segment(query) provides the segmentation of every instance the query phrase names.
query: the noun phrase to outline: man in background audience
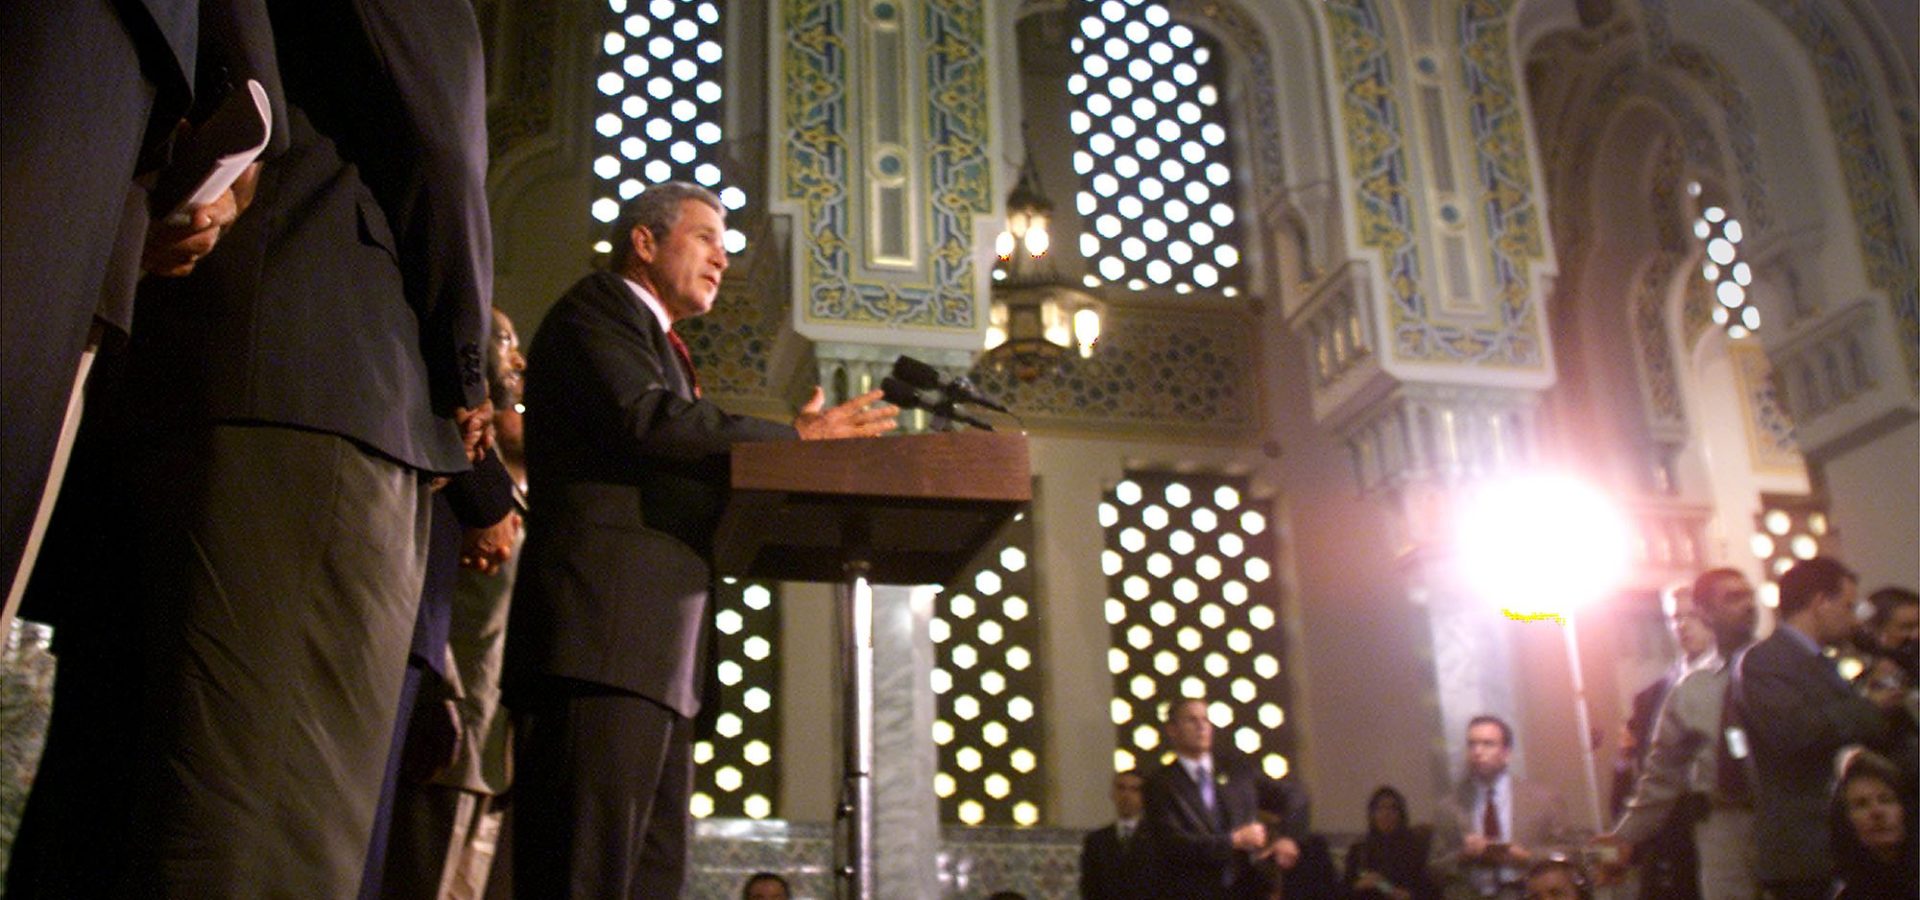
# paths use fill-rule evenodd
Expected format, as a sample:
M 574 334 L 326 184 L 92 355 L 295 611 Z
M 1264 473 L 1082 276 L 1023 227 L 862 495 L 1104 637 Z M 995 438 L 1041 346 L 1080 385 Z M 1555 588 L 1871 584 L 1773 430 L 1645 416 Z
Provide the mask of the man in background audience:
M 1500 717 L 1484 714 L 1470 719 L 1466 736 L 1467 775 L 1441 803 L 1434 840 L 1434 861 L 1448 897 L 1518 897 L 1523 874 L 1535 858 L 1566 843 L 1566 817 L 1562 797 L 1550 787 L 1514 776 L 1508 767 L 1515 740 L 1511 727 Z
M 1593 893 L 1587 878 L 1577 863 L 1557 854 L 1534 864 L 1528 871 L 1524 883 L 1524 900 L 1591 900 Z
M 1731 568 L 1709 570 L 1697 577 L 1691 590 L 1699 615 L 1711 626 L 1718 650 L 1711 665 L 1688 674 L 1671 693 L 1660 712 L 1642 774 L 1613 832 L 1596 840 L 1615 847 L 1631 861 L 1648 836 L 1678 827 L 1689 831 L 1698 852 L 1696 881 L 1701 895 L 1710 900 L 1750 900 L 1756 893 L 1752 799 L 1740 763 L 1729 755 L 1725 730 L 1738 725 L 1727 718 L 1725 704 L 1734 660 L 1752 642 L 1759 617 L 1754 590 L 1743 574 Z
M 1796 564 L 1779 578 L 1779 622 L 1773 634 L 1751 647 L 1736 666 L 1734 694 L 1751 746 L 1758 842 L 1757 874 L 1764 888 L 1777 900 L 1817 900 L 1827 895 L 1834 875 L 1827 811 L 1835 780 L 1836 753 L 1853 744 L 1883 749 L 1890 737 L 1889 713 L 1898 708 L 1904 693 L 1897 687 L 1873 688 L 1864 698 L 1842 677 L 1823 649 L 1843 641 L 1854 631 L 1857 576 L 1842 564 L 1829 557 L 1816 557 Z
M 1118 772 L 1112 778 L 1111 797 L 1117 819 L 1114 823 L 1088 833 L 1083 840 L 1079 872 L 1079 890 L 1083 900 L 1144 900 L 1153 896 L 1151 886 L 1153 851 L 1141 830 L 1145 780 L 1137 771 Z
M 1284 874 L 1299 865 L 1310 825 L 1307 795 L 1290 779 L 1270 779 L 1242 755 L 1217 749 L 1206 700 L 1188 696 L 1171 702 L 1164 727 L 1176 759 L 1146 777 L 1144 815 L 1149 838 L 1160 859 L 1158 885 L 1153 897 L 1201 900 L 1237 900 L 1269 897 Z
M 742 900 L 792 900 L 789 884 L 783 876 L 770 872 L 759 872 L 749 877 L 742 889 Z
M 1688 673 L 1720 663 L 1712 632 L 1695 603 L 1692 584 L 1681 583 L 1660 592 L 1663 617 L 1679 653 L 1666 672 L 1634 696 L 1630 717 L 1623 727 L 1623 744 L 1614 768 L 1612 815 L 1618 819 L 1644 770 L 1653 734 L 1662 706 L 1674 688 Z M 1698 861 L 1690 826 L 1676 817 L 1667 818 L 1656 831 L 1634 846 L 1632 852 L 1639 878 L 1638 895 L 1643 900 L 1688 900 L 1699 897 L 1697 878 Z

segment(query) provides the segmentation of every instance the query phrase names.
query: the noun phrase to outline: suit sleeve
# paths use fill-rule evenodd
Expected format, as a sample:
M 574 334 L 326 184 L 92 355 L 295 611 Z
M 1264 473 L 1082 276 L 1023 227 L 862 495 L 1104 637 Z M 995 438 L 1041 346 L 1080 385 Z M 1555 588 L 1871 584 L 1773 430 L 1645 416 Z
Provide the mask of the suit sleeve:
M 1790 757 L 1832 752 L 1848 744 L 1882 745 L 1887 735 L 1887 718 L 1871 702 L 1849 691 L 1820 690 L 1819 673 L 1794 673 L 1778 653 L 1760 656 L 1751 650 L 1738 661 L 1738 690 L 1745 708 L 1742 717 L 1754 731 L 1753 723 L 1763 723 L 1769 742 Z
M 270 140 L 260 159 L 269 160 L 285 151 L 290 143 L 286 101 L 280 75 L 273 31 L 263 0 L 205 0 L 203 4 L 196 95 L 201 103 L 218 103 L 223 96 L 251 79 L 259 82 L 267 95 L 271 114 Z
M 471 470 L 454 475 L 442 490 L 455 517 L 463 528 L 486 528 L 498 523 L 514 509 L 514 482 L 497 452 L 492 452 Z
M 481 41 L 473 8 L 467 0 L 355 0 L 375 65 L 387 80 L 385 115 L 367 115 L 361 140 L 381 145 L 381 152 L 364 154 L 366 181 L 375 194 L 395 237 L 407 299 L 422 320 L 422 351 L 428 365 L 433 404 L 442 415 L 457 407 L 477 408 L 487 399 L 483 350 L 492 293 L 492 243 L 485 184 L 488 149 L 485 122 L 485 83 Z
M 1592 833 L 1574 821 L 1568 812 L 1564 796 L 1558 791 L 1543 785 L 1536 785 L 1543 810 L 1542 828 L 1536 838 L 1537 844 L 1528 848 L 1537 853 L 1563 853 L 1582 844 Z
M 600 449 L 621 458 L 696 462 L 726 453 L 734 443 L 798 438 L 791 426 L 755 418 L 730 414 L 708 400 L 685 401 L 668 386 L 664 359 L 652 333 L 638 317 L 645 313 L 619 314 L 623 307 L 610 303 L 570 303 L 555 310 L 538 335 L 529 386 L 541 390 L 540 380 L 555 372 L 563 385 L 571 387 L 569 402 L 590 407 L 604 404 L 613 408 L 608 420 L 618 424 L 611 432 L 595 431 L 596 439 L 610 437 L 616 445 Z M 542 398 L 554 396 L 543 389 Z
M 1164 770 L 1146 782 L 1144 821 L 1161 856 L 1171 861 L 1192 864 L 1225 865 L 1231 862 L 1234 854 L 1230 836 L 1192 828 L 1188 817 L 1182 815 L 1179 807 L 1182 802 L 1168 785 L 1172 770 Z
M 1692 680 L 1691 676 L 1674 690 L 1663 704 L 1648 747 L 1640 776 L 1631 795 L 1625 801 L 1624 812 L 1613 832 L 1629 844 L 1637 844 L 1651 837 L 1672 813 L 1677 803 L 1690 789 L 1689 774 L 1693 760 L 1709 736 L 1698 731 L 1687 721 L 1695 695 L 1704 682 Z
M 1261 810 L 1279 818 L 1279 834 L 1292 839 L 1297 843 L 1304 842 L 1310 833 L 1311 815 L 1311 801 L 1305 788 L 1293 777 L 1274 779 L 1257 776 L 1258 803 Z

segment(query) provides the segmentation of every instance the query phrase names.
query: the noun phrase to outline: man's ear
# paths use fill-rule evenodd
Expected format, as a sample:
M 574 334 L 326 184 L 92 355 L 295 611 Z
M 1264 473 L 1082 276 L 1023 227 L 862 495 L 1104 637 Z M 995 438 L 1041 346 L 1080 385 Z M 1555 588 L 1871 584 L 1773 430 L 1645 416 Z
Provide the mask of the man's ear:
M 634 257 L 640 261 L 649 264 L 654 261 L 657 249 L 655 237 L 650 228 L 643 224 L 638 224 L 628 233 Z

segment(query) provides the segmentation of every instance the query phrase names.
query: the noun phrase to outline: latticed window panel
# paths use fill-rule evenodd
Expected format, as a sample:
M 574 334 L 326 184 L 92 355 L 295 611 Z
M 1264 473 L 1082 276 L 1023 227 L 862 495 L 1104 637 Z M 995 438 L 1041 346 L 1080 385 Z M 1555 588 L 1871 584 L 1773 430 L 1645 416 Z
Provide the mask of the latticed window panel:
M 741 188 L 722 185 L 719 148 L 723 137 L 724 4 L 716 0 L 608 0 L 594 86 L 594 173 L 600 181 L 589 211 L 598 222 L 612 223 L 622 202 L 638 194 L 646 185 L 672 180 L 688 181 L 717 190 L 727 211 L 740 210 L 748 201 Z M 744 250 L 744 235 L 730 228 L 724 236 L 729 253 Z M 602 240 L 595 249 L 606 253 L 612 248 Z
M 1164 4 L 1139 0 L 1082 0 L 1074 5 L 1077 33 L 1069 42 L 1080 64 L 1067 83 L 1075 102 L 1068 121 L 1079 142 L 1072 162 L 1083 183 L 1075 199 L 1083 224 L 1079 250 L 1088 261 L 1087 285 L 1118 284 L 1137 291 L 1155 288 L 1187 293 L 1198 289 L 1236 295 L 1243 284 L 1229 120 L 1219 86 L 1224 83 L 1223 57 L 1216 39 L 1173 20 Z
M 973 568 L 941 589 L 931 627 L 936 659 L 931 684 L 937 698 L 934 736 L 938 757 L 935 785 L 943 820 L 970 825 L 1037 825 L 1042 817 L 1043 786 L 1038 768 L 1044 733 L 1038 703 L 1042 688 L 1036 657 L 1040 638 L 1030 561 L 1034 529 L 1030 513 L 1009 524 L 997 545 L 984 552 Z
M 690 806 L 694 817 L 738 817 L 765 819 L 776 815 L 780 788 L 779 741 L 781 726 L 778 700 L 780 632 L 777 585 L 729 578 L 721 580 L 713 594 L 716 662 L 711 670 L 718 683 L 718 710 L 713 737 L 694 743 L 695 784 Z
M 1818 496 L 1762 494 L 1762 511 L 1756 518 L 1756 529 L 1749 539 L 1751 552 L 1762 562 L 1766 581 L 1762 599 L 1770 606 L 1777 605 L 1777 580 L 1797 563 L 1821 555 L 1834 555 L 1838 536 L 1831 528 L 1825 504 Z
M 1715 301 L 1711 313 L 1714 322 L 1724 327 L 1731 338 L 1745 338 L 1760 327 L 1760 311 L 1746 291 L 1753 281 L 1750 264 L 1742 258 L 1741 245 L 1744 238 L 1744 230 L 1739 220 L 1720 204 L 1707 203 L 1693 223 L 1694 234 L 1704 245 L 1701 277 L 1709 284 Z M 1704 192 L 1698 181 L 1688 185 L 1690 195 L 1698 197 Z
M 1168 703 L 1182 697 L 1206 697 L 1217 745 L 1229 745 L 1257 761 L 1272 778 L 1285 776 L 1292 744 L 1284 666 L 1284 636 L 1278 613 L 1279 593 L 1272 566 L 1278 544 L 1267 512 L 1248 500 L 1246 478 L 1134 472 L 1106 493 L 1097 513 L 1106 538 L 1102 561 L 1109 587 L 1104 609 L 1111 636 L 1108 661 L 1115 688 L 1110 710 L 1117 736 L 1116 771 L 1155 766 L 1168 751 L 1161 726 Z

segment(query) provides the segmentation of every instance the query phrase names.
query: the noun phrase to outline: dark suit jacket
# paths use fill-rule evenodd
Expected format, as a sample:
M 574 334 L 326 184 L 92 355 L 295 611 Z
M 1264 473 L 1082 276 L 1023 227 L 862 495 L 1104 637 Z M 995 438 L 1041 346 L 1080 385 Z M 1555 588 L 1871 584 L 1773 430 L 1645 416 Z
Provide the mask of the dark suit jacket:
M 162 167 L 172 129 L 196 97 L 216 101 L 225 85 L 250 76 L 264 83 L 284 132 L 284 114 L 270 29 L 260 0 L 72 0 L 58 3 L 0 2 L 0 179 L 0 276 L 0 422 L 0 573 L 13 577 L 47 478 L 79 361 L 95 316 L 123 332 L 129 327 L 140 252 L 149 220 L 145 189 L 134 184 L 135 174 Z M 282 138 L 268 149 L 269 157 L 286 144 Z
M 456 406 L 478 407 L 486 398 L 481 349 L 488 322 L 491 287 L 491 241 L 485 194 L 484 81 L 477 22 L 466 0 L 271 0 L 269 7 L 290 114 L 288 152 L 264 169 L 254 205 L 189 278 L 145 282 L 136 316 L 134 345 L 147 379 L 167 385 L 160 420 L 262 423 L 338 434 L 399 463 L 426 471 L 451 472 L 469 468 L 451 414 Z
M 1269 824 L 1269 840 L 1284 835 L 1306 847 L 1310 812 L 1305 792 L 1291 778 L 1278 780 L 1266 777 L 1245 757 L 1215 749 L 1211 766 L 1215 782 L 1215 810 L 1210 814 L 1202 801 L 1200 790 L 1177 760 L 1151 773 L 1146 780 L 1144 821 L 1159 858 L 1159 898 L 1218 898 L 1265 897 L 1272 884 L 1272 873 L 1252 866 L 1249 853 L 1232 849 L 1231 832 L 1265 814 L 1278 818 L 1277 830 Z
M 1822 880 L 1832 877 L 1833 865 L 1827 814 L 1833 783 L 1835 754 L 1850 743 L 1882 746 L 1887 736 L 1887 720 L 1877 707 L 1853 692 L 1829 659 L 1809 651 L 1782 629 L 1753 646 L 1736 663 L 1735 697 L 1748 732 L 1758 784 L 1754 785 L 1755 828 L 1758 844 L 1756 874 L 1761 881 Z
M 1143 818 L 1124 846 L 1118 838 L 1117 824 L 1112 824 L 1085 834 L 1080 858 L 1078 884 L 1082 900 L 1147 900 L 1154 897 L 1152 858 L 1153 852 Z
M 699 707 L 712 537 L 726 498 L 728 449 L 736 442 L 798 438 L 788 425 L 726 413 L 712 402 L 697 400 L 657 319 L 618 275 L 600 271 L 576 283 L 547 314 L 528 351 L 526 434 L 529 493 L 533 498 L 508 629 L 505 676 L 511 704 L 514 694 L 555 678 L 606 686 L 648 698 L 691 719 Z

